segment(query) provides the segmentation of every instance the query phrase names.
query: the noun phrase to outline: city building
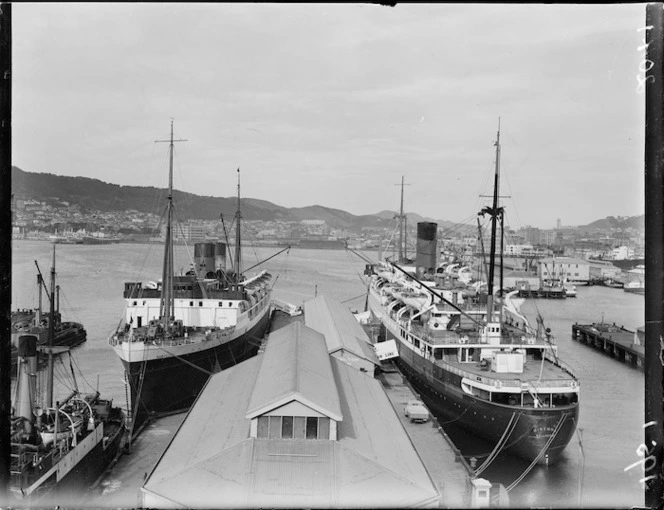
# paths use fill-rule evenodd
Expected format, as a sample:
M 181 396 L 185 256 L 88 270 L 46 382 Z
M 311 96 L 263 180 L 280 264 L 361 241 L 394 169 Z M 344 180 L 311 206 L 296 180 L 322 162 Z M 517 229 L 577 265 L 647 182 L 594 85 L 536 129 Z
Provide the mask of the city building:
M 635 255 L 635 251 L 633 247 L 630 247 L 623 245 L 612 249 L 610 254 L 610 258 L 614 260 L 620 260 L 633 259 Z

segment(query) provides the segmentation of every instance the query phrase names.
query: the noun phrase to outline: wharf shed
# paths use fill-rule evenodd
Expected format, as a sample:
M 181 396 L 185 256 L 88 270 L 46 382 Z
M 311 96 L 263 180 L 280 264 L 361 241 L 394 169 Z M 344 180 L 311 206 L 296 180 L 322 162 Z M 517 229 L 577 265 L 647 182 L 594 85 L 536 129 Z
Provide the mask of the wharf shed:
M 518 290 L 524 290 L 528 291 L 533 290 L 538 290 L 540 287 L 540 279 L 538 275 L 530 272 L 512 270 L 514 271 L 509 271 L 504 274 L 503 283 L 505 289 Z
M 264 353 L 211 376 L 169 445 L 140 489 L 140 506 L 145 507 L 172 508 L 319 508 L 438 507 L 440 494 L 414 447 L 380 382 L 329 354 L 323 335 L 299 322 L 294 322 L 270 334 Z
M 304 317 L 306 325 L 324 335 L 329 354 L 354 367 L 373 376 L 376 370 L 382 366 L 367 334 L 354 316 L 341 303 L 322 295 L 304 302 Z
M 607 278 L 616 278 L 621 276 L 622 272 L 621 268 L 614 265 L 611 261 L 597 260 L 589 260 L 589 276 L 591 280 L 603 280 Z
M 580 258 L 572 257 L 551 257 L 538 260 L 538 272 L 542 280 L 555 279 L 562 279 L 566 278 L 571 281 L 586 282 L 590 280 L 590 265 L 589 261 Z

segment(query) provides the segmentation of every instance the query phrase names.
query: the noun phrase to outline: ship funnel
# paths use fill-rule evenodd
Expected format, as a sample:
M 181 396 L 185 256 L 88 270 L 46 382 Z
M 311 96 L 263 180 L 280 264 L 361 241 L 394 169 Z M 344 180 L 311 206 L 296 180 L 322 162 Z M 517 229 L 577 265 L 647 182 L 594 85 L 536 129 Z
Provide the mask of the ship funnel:
M 221 242 L 217 242 L 214 249 L 215 265 L 214 267 L 215 271 L 221 270 L 224 271 L 226 270 L 226 251 L 227 247 L 225 243 Z
M 196 274 L 197 278 L 206 278 L 210 273 L 214 273 L 215 269 L 215 243 L 195 243 L 194 250 L 194 258 Z
M 33 408 L 36 391 L 37 357 L 37 335 L 20 335 L 18 342 L 18 370 L 17 379 L 16 400 L 14 406 L 16 411 L 16 415 L 25 418 L 31 422 L 34 422 Z
M 437 265 L 437 224 L 430 222 L 418 222 L 417 227 L 416 265 L 418 278 L 426 277 L 428 274 L 432 279 Z

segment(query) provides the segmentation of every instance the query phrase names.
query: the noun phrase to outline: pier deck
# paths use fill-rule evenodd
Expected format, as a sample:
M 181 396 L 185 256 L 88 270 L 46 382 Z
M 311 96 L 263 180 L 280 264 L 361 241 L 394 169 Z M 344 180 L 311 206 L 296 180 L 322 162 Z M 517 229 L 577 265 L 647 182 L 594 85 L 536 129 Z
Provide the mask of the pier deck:
M 436 483 L 441 494 L 440 508 L 462 508 L 468 506 L 467 490 L 469 477 L 469 473 L 465 465 L 465 461 L 451 441 L 439 426 L 433 414 L 430 421 L 423 424 L 411 422 L 404 414 L 404 408 L 409 400 L 416 400 L 417 396 L 403 378 L 400 372 L 395 368 L 394 372 L 384 372 L 378 376 L 392 405 L 397 413 L 412 443 L 423 462 L 432 479 Z
M 597 324 L 583 325 L 576 324 L 572 325 L 572 339 L 601 351 L 610 356 L 631 366 L 643 369 L 645 358 L 645 347 L 635 343 L 635 332 L 614 324 L 596 323 Z
M 101 478 L 94 489 L 84 496 L 83 505 L 88 508 L 140 508 L 139 490 L 147 476 L 151 471 L 165 450 L 184 419 L 187 413 L 183 412 L 178 414 L 160 418 L 148 424 L 133 442 L 130 453 L 126 453 L 121 456 L 115 466 L 105 473 Z

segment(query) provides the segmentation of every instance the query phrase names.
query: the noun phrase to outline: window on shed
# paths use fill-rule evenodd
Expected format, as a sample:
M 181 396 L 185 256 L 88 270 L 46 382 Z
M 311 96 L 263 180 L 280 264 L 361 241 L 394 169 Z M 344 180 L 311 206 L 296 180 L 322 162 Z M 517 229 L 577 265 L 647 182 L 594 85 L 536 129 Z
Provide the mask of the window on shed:
M 293 439 L 305 439 L 305 417 L 299 416 L 295 416 L 293 424 Z
M 281 429 L 282 421 L 281 416 L 269 416 L 269 429 L 268 438 L 281 438 Z
M 318 417 L 306 417 L 306 439 L 317 439 L 318 435 Z
M 293 438 L 293 421 L 294 421 L 292 416 L 283 416 L 282 419 L 282 438 L 289 439 Z
M 318 439 L 329 439 L 330 435 L 330 419 L 326 417 L 322 417 L 318 419 Z
M 264 438 L 268 437 L 268 429 L 269 417 L 265 416 L 259 416 L 258 418 L 257 435 L 258 438 Z

